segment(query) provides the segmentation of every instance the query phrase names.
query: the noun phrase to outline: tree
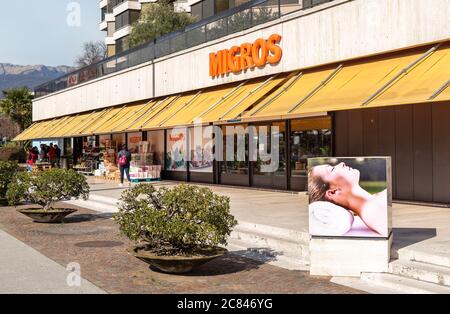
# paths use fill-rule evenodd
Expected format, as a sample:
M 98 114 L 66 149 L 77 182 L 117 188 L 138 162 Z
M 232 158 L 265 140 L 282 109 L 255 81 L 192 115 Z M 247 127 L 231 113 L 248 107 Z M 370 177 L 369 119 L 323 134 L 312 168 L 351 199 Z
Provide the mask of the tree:
M 76 58 L 75 65 L 80 68 L 91 65 L 102 60 L 106 57 L 107 49 L 105 43 L 101 41 L 93 42 L 95 41 L 84 42 L 82 49 L 82 54 Z
M 6 98 L 0 101 L 0 111 L 7 116 L 13 121 L 17 123 L 22 131 L 32 124 L 32 103 L 33 95 L 30 90 L 26 87 L 21 87 L 8 90 L 3 92 Z
M 133 28 L 129 37 L 129 42 L 130 48 L 153 40 L 171 32 L 181 29 L 190 24 L 196 21 L 196 19 L 186 12 L 175 12 L 172 4 L 171 4 L 166 0 L 160 1 L 162 2 L 155 3 L 147 7 L 142 11 L 140 19 L 133 24 Z

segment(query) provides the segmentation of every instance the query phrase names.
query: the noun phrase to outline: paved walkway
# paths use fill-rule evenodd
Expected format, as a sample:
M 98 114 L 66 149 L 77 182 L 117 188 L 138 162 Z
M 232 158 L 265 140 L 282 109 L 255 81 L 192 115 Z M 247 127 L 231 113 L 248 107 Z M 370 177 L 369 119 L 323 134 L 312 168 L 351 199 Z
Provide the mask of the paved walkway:
M 228 254 L 203 265 L 191 273 L 180 275 L 170 275 L 149 269 L 147 264 L 127 253 L 127 249 L 133 244 L 129 240 L 120 235 L 117 224 L 111 220 L 109 214 L 103 214 L 83 208 L 78 208 L 78 212 L 67 217 L 64 224 L 42 224 L 34 223 L 27 217 L 18 213 L 14 207 L 0 207 L 0 228 L 41 253 L 38 253 L 15 239 L 7 245 L 0 245 L 1 252 L 10 251 L 0 257 L 0 280 L 1 292 L 73 292 L 64 286 L 67 274 L 62 266 L 75 261 L 80 264 L 82 276 L 108 293 L 160 293 L 175 294 L 198 293 L 232 294 L 265 293 L 362 293 L 359 291 L 332 283 L 329 277 L 321 277 L 311 276 L 306 272 L 284 269 L 250 259 L 245 257 L 246 251 L 243 255 Z M 102 291 L 83 282 L 81 292 L 100 292 Z M 3 285 L 4 280 L 8 285 Z
M 230 187 L 214 185 L 206 185 L 219 194 L 230 197 L 231 203 L 230 203 L 232 214 L 236 216 L 238 221 L 242 221 L 299 231 L 304 232 L 308 232 L 308 219 L 306 207 L 307 197 L 305 193 L 289 192 L 279 192 L 266 190 L 243 188 Z M 118 199 L 125 188 L 119 188 L 117 183 L 91 177 L 89 181 L 91 188 L 91 195 L 94 195 Z M 151 183 L 157 187 L 165 186 L 170 187 L 178 183 L 171 181 L 163 181 Z
M 280 192 L 243 188 L 210 185 L 211 189 L 220 194 L 229 196 L 231 200 L 231 211 L 236 217 L 239 222 L 247 222 L 303 232 L 308 232 L 308 203 L 306 194 L 302 192 L 298 193 Z M 395 251 L 402 249 L 412 249 L 435 255 L 441 259 L 447 260 L 450 266 L 450 208 L 393 203 L 392 223 L 394 234 L 394 242 L 393 247 Z M 99 179 L 90 178 L 91 194 L 117 199 L 124 189 L 120 189 L 116 183 Z M 177 184 L 171 181 L 154 182 L 155 186 L 172 186 Z
M 32 248 L 6 233 L 0 230 L 0 270 L 0 293 L 17 294 L 43 293 L 48 294 L 82 294 L 86 293 L 93 294 L 105 293 L 104 291 L 86 280 L 82 279 L 79 286 L 69 286 L 66 281 L 69 275 L 69 279 L 74 278 L 65 268 Z M 75 281 L 68 281 L 73 283 L 77 281 L 75 277 Z

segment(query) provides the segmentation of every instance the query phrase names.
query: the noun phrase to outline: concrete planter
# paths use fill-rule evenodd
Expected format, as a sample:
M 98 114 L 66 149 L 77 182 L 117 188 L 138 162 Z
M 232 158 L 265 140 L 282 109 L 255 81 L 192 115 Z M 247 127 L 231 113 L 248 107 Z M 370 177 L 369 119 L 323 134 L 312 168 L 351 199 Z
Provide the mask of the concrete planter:
M 187 273 L 200 266 L 206 263 L 224 255 L 228 252 L 226 249 L 218 247 L 203 251 L 204 254 L 192 256 L 160 256 L 145 250 L 145 245 L 141 245 L 139 246 L 131 247 L 128 252 L 137 258 L 166 273 L 177 274 Z
M 44 210 L 41 208 L 33 208 L 29 209 L 21 209 L 17 211 L 31 218 L 34 222 L 43 223 L 62 223 L 64 218 L 68 215 L 73 213 L 77 211 L 76 209 L 66 209 L 60 208 L 49 210 Z

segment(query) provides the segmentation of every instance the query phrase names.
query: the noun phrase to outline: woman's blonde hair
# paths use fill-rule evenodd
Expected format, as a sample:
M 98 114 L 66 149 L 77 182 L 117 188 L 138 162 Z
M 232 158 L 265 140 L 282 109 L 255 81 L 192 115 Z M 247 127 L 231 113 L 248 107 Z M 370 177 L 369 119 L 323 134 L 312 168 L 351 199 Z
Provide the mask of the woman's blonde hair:
M 329 188 L 330 187 L 329 183 L 325 182 L 320 176 L 314 176 L 313 172 L 314 168 L 313 166 L 308 172 L 308 185 L 309 203 L 312 203 L 318 201 L 328 201 L 326 198 L 326 192 Z

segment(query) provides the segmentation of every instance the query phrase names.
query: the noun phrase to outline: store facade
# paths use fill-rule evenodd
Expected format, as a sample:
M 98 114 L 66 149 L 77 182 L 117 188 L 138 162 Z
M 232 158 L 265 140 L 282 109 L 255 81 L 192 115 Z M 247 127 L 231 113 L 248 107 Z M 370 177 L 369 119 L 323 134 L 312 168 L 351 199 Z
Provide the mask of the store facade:
M 305 191 L 307 179 L 307 159 L 313 157 L 352 156 L 393 156 L 394 199 L 449 204 L 450 168 L 445 160 L 450 156 L 450 144 L 447 139 L 450 96 L 450 29 L 445 27 L 449 11 L 448 0 L 437 0 L 434 7 L 424 10 L 425 1 L 421 0 L 337 0 L 292 14 L 200 46 L 121 71 L 86 83 L 40 97 L 34 103 L 34 124 L 15 140 L 64 138 L 71 139 L 74 157 L 87 163 L 90 153 L 95 169 L 108 174 L 117 173 L 115 158 L 120 146 L 126 144 L 133 155 L 132 175 L 135 179 L 157 178 L 157 174 L 163 179 L 282 190 Z M 393 33 L 391 28 L 400 18 L 415 23 L 417 29 L 405 28 Z M 329 32 L 336 24 L 342 28 L 338 31 Z M 311 33 L 306 34 L 300 29 L 308 29 Z

